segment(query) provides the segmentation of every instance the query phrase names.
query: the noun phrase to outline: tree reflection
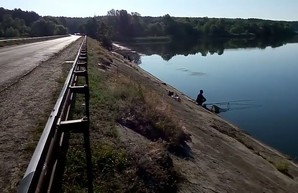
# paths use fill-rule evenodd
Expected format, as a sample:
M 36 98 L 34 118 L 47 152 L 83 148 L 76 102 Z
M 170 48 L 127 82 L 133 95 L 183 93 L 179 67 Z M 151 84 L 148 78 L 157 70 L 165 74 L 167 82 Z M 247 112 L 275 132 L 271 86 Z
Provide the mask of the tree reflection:
M 224 54 L 224 50 L 227 49 L 252 48 L 257 48 L 264 49 L 268 47 L 276 48 L 291 42 L 298 42 L 297 37 L 291 39 L 257 39 L 255 38 L 249 39 L 203 39 L 195 40 L 191 39 L 187 40 L 175 41 L 160 43 L 162 42 L 147 43 L 149 42 L 143 43 L 138 42 L 132 43 L 125 43 L 126 46 L 140 53 L 147 55 L 160 55 L 164 60 L 168 61 L 176 55 L 185 55 L 183 56 L 194 55 L 199 53 L 203 56 L 211 55 L 216 54 L 220 55 Z

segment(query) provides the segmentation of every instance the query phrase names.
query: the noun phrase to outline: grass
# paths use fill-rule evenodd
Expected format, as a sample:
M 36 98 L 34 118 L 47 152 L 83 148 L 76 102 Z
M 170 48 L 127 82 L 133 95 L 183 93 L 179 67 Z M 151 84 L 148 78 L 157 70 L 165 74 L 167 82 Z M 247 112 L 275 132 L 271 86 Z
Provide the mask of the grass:
M 270 163 L 280 172 L 289 177 L 293 179 L 293 177 L 290 173 L 290 164 L 288 160 L 281 158 L 268 158 L 261 155 L 259 156 L 261 156 Z
M 29 153 L 33 153 L 36 147 L 42 133 L 48 118 L 49 117 L 44 116 L 44 118 L 40 119 L 37 124 L 33 133 L 32 138 L 29 143 L 27 143 L 25 147 L 25 151 L 27 151 Z
M 273 163 L 277 170 L 285 174 L 288 174 L 289 167 L 289 163 L 286 161 L 281 161 Z
M 90 131 L 94 182 L 93 180 L 94 192 L 146 192 L 176 192 L 179 179 L 179 175 L 174 169 L 172 161 L 167 152 L 163 149 L 158 149 L 151 154 L 152 147 L 128 148 L 127 144 L 121 143 L 120 137 L 116 127 L 121 124 L 139 133 L 150 140 L 155 141 L 162 139 L 168 144 L 179 144 L 183 139 L 184 134 L 178 124 L 163 112 L 159 109 L 161 101 L 157 100 L 157 94 L 131 77 L 121 72 L 117 73 L 109 71 L 104 72 L 100 70 L 97 64 L 103 61 L 122 61 L 115 58 L 99 46 L 98 42 L 88 38 L 88 68 L 90 92 Z M 78 137 L 77 134 L 71 134 L 70 141 L 70 147 L 67 153 L 67 160 L 61 192 L 87 192 L 86 164 L 82 138 Z M 80 109 L 75 109 L 74 112 L 80 115 Z
M 69 70 L 72 67 L 69 65 L 63 65 L 62 71 L 62 75 L 58 78 L 57 77 L 56 82 L 58 85 L 55 90 L 52 91 L 51 99 L 47 109 L 43 112 L 45 112 L 43 116 L 37 121 L 37 124 L 32 135 L 32 140 L 27 144 L 26 145 L 25 150 L 29 152 L 27 153 L 33 153 L 36 147 L 47 122 L 50 114 L 49 114 L 54 106 L 60 93 L 63 86 Z

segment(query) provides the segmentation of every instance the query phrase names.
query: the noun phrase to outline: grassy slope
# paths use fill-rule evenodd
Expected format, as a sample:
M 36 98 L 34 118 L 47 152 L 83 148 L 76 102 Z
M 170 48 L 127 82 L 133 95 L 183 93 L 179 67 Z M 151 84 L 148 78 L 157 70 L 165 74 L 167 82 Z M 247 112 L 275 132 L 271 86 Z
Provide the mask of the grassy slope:
M 280 190 L 294 190 L 297 185 L 298 170 L 296 166 L 279 154 L 255 140 L 230 124 L 211 114 L 203 111 L 190 101 L 183 97 L 180 103 L 167 96 L 166 89 L 173 89 L 168 85 L 161 83 L 149 75 L 144 75 L 140 69 L 122 58 L 105 50 L 99 46 L 98 42 L 88 38 L 88 52 L 89 80 L 91 96 L 90 102 L 91 124 L 90 128 L 94 182 L 94 192 L 176 192 L 180 189 L 199 192 L 209 188 L 216 190 L 241 190 L 245 192 L 253 192 L 257 190 L 262 190 L 270 192 L 280 192 Z M 72 134 L 70 141 L 70 149 L 67 155 L 67 165 L 64 177 L 63 192 L 86 192 L 86 168 L 84 159 L 83 140 L 81 136 Z M 190 150 L 194 158 L 185 153 L 185 141 L 189 140 L 189 136 L 184 133 L 186 127 L 194 142 L 190 143 Z M 227 171 L 226 175 L 221 175 L 222 171 Z M 76 109 L 75 113 L 79 114 L 80 109 Z M 178 156 L 169 156 L 170 152 Z M 226 180 L 232 183 L 221 183 Z
M 178 124 L 164 113 L 156 108 L 159 104 L 158 101 L 150 99 L 156 94 L 150 90 L 122 72 L 120 68 L 114 67 L 122 65 L 122 61 L 110 55 L 103 49 L 99 45 L 96 41 L 88 38 L 88 62 L 90 93 L 90 103 L 91 125 L 90 129 L 94 182 L 94 188 L 95 192 L 176 192 L 178 175 L 173 168 L 173 162 L 164 149 L 169 148 L 178 147 L 187 137 L 181 129 Z M 67 155 L 67 165 L 64 177 L 63 192 L 81 192 L 86 189 L 87 180 L 84 157 L 83 140 L 81 136 L 77 134 L 71 134 L 70 143 L 70 148 Z M 117 128 L 121 125 L 126 126 L 139 133 L 152 141 L 161 140 L 165 142 L 157 154 L 148 154 L 142 149 L 137 149 L 131 150 L 125 143 L 121 142 Z M 105 65 L 105 70 L 99 69 L 98 62 Z M 79 105 L 76 106 L 75 114 L 80 114 Z M 113 60 L 113 67 L 109 65 Z

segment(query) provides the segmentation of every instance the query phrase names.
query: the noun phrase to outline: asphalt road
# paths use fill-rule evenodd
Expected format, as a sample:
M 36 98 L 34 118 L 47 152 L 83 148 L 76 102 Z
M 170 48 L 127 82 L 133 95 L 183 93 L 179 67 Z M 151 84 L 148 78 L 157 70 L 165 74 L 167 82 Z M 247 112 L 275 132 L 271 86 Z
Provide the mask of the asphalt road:
M 43 61 L 47 60 L 56 53 L 57 53 L 74 41 L 82 36 L 68 36 L 70 37 L 65 37 L 52 40 L 45 41 L 14 46 L 5 47 L 0 49 L 0 91 L 14 82 L 29 72 L 36 67 Z

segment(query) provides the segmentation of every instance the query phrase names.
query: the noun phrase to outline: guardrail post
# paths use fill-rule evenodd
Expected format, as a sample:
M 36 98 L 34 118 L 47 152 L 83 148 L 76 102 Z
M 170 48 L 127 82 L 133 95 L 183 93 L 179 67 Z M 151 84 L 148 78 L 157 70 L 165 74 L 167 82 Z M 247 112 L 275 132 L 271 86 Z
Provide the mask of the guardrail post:
M 74 120 L 61 122 L 60 127 L 60 128 L 64 130 L 66 129 L 70 131 L 83 133 L 84 137 L 84 145 L 86 157 L 87 169 L 88 187 L 88 191 L 89 193 L 93 193 L 93 183 L 92 164 L 91 151 L 90 142 L 89 125 L 90 121 L 89 114 L 89 99 L 90 99 L 88 74 L 87 69 L 87 49 L 88 48 L 84 47 L 79 54 L 77 66 L 74 71 L 73 74 L 77 77 L 84 77 L 85 79 L 85 85 L 82 86 L 78 85 L 70 85 L 69 88 L 71 93 L 76 94 L 84 94 L 85 98 L 85 116 L 87 116 L 80 120 Z

